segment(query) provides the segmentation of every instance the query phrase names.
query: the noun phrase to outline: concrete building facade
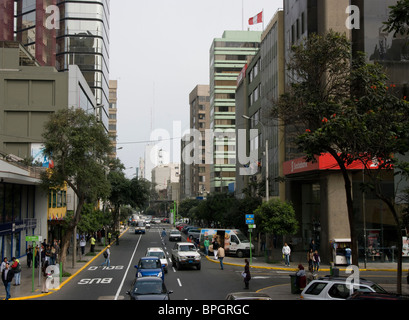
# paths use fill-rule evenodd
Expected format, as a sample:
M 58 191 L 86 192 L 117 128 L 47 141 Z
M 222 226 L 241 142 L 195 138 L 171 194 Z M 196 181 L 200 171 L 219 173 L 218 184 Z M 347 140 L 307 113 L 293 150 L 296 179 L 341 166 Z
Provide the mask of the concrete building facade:
M 248 57 L 254 56 L 258 51 L 260 44 L 261 31 L 225 31 L 221 38 L 214 39 L 210 49 L 210 129 L 214 132 L 213 147 L 213 159 L 210 170 L 210 192 L 221 192 L 234 191 L 236 163 L 236 151 L 235 132 L 236 124 L 235 95 L 238 75 L 247 62 Z

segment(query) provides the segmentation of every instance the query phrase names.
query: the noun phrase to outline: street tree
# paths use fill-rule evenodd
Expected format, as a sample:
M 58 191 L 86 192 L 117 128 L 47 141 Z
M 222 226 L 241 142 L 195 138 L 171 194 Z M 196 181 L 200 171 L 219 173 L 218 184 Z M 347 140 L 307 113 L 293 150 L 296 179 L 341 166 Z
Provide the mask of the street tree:
M 264 233 L 279 236 L 293 235 L 297 233 L 299 226 L 295 213 L 295 211 L 291 203 L 274 198 L 267 202 L 263 202 L 254 212 L 255 216 L 255 221 L 258 231 Z
M 64 266 L 68 247 L 75 228 L 80 221 L 83 207 L 86 202 L 93 203 L 98 199 L 104 199 L 109 195 L 110 185 L 106 177 L 108 165 L 108 155 L 111 149 L 110 140 L 102 124 L 98 122 L 95 116 L 87 113 L 81 109 L 64 109 L 51 114 L 49 120 L 45 125 L 43 136 L 44 140 L 44 154 L 54 161 L 53 168 L 42 174 L 42 185 L 46 188 L 59 188 L 66 183 L 78 197 L 73 217 L 67 226 L 66 232 L 63 236 L 61 246 L 61 260 Z

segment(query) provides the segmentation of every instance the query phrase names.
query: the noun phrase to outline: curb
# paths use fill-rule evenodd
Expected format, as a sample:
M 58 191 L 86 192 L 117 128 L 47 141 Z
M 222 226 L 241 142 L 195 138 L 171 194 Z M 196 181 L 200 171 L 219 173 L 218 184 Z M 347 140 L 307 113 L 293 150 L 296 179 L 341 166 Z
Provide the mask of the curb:
M 53 291 L 50 292 L 37 295 L 28 296 L 22 297 L 12 298 L 9 300 L 26 300 L 43 297 L 49 295 L 50 295 L 58 291 L 82 271 L 87 267 L 107 249 L 107 245 L 101 251 L 87 262 L 79 269 L 73 274 L 65 280 L 60 284 L 59 288 L 53 289 L 49 289 Z M 127 232 L 129 228 L 125 229 L 119 237 L 120 238 Z M 109 245 L 110 245 L 116 241 L 114 241 L 108 244 Z

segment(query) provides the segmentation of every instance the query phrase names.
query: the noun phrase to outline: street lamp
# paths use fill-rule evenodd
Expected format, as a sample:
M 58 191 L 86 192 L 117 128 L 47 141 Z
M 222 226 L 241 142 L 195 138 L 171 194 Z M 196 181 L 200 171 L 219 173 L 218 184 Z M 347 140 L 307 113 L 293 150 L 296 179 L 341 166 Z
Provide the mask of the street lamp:
M 268 203 L 269 199 L 269 166 L 268 147 L 268 141 L 264 124 L 261 121 L 257 120 L 255 120 L 259 123 L 260 123 L 263 129 L 264 134 L 265 138 L 265 158 L 266 166 L 266 200 Z M 244 115 L 242 115 L 243 118 L 247 120 L 252 120 L 251 117 Z

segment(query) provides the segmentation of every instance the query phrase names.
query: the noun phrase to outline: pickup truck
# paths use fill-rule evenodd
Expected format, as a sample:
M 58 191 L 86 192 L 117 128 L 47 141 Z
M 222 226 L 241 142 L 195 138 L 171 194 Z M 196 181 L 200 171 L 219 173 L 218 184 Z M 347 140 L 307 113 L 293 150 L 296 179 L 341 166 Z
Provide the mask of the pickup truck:
M 179 270 L 184 266 L 196 266 L 197 270 L 201 270 L 201 256 L 196 247 L 193 243 L 187 242 L 177 242 L 172 250 L 171 258 L 173 266 L 176 266 L 176 269 Z

